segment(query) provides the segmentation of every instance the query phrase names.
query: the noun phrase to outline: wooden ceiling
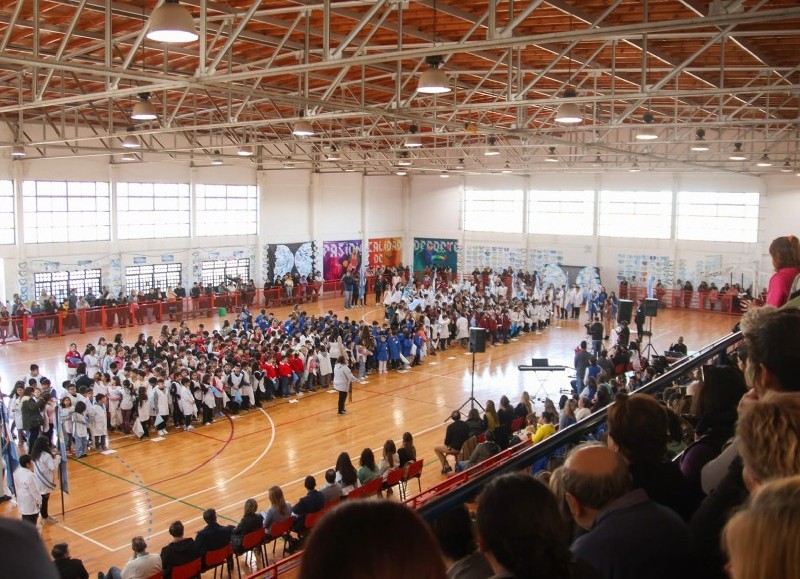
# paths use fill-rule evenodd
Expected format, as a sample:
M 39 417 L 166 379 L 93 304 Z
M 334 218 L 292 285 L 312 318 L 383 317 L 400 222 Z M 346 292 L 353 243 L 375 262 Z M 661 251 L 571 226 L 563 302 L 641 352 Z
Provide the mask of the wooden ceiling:
M 193 0 L 181 2 L 193 14 L 201 40 L 183 45 L 157 44 L 143 38 L 150 13 L 159 5 L 156 1 L 74 0 L 0 0 L 0 117 L 33 157 L 101 156 L 117 161 L 129 126 L 142 140 L 141 160 L 176 159 L 207 165 L 213 152 L 234 159 L 238 143 L 255 143 L 258 155 L 248 161 L 270 169 L 290 161 L 324 171 L 352 168 L 377 173 L 390 172 L 412 125 L 418 125 L 424 146 L 412 152 L 416 171 L 452 169 L 462 160 L 468 171 L 494 171 L 507 162 L 515 173 L 524 174 L 554 165 L 543 162 L 552 146 L 562 168 L 596 170 L 600 160 L 605 167 L 624 168 L 634 161 L 651 170 L 704 169 L 755 172 L 798 166 L 798 119 L 800 103 L 800 2 L 796 0 L 515 0 L 273 0 L 269 2 Z M 416 93 L 417 82 L 431 55 L 442 55 L 453 91 L 436 97 Z M 573 88 L 584 119 L 578 125 L 559 125 L 553 118 L 567 88 Z M 128 119 L 138 93 L 150 92 L 160 118 L 149 124 Z M 658 140 L 645 142 L 636 139 L 646 113 L 651 113 Z M 300 113 L 312 121 L 316 135 L 299 138 L 291 134 Z M 483 154 L 489 136 L 495 136 L 502 155 L 488 160 Z M 709 151 L 691 151 L 698 129 L 704 130 Z M 735 142 L 749 155 L 746 161 L 730 161 Z M 767 152 L 775 167 L 756 167 L 755 160 Z M 332 145 L 343 153 L 339 161 L 325 160 Z

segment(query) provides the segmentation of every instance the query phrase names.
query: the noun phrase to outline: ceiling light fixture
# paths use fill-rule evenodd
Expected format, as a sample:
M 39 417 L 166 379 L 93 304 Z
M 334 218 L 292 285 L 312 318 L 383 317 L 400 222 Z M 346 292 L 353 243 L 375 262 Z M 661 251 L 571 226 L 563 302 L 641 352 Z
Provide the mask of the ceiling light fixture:
M 395 171 L 396 176 L 403 176 L 407 175 L 407 171 L 404 167 L 398 166 Z
M 491 135 L 488 139 L 489 148 L 488 146 L 485 150 L 484 153 L 485 156 L 498 156 L 500 153 L 499 149 L 496 146 L 497 138 Z
M 459 158 L 459 162 L 455 165 L 455 169 L 460 170 L 466 169 L 465 168 L 464 160 L 463 158 Z
M 784 173 L 789 173 L 793 172 L 793 170 L 789 160 L 787 159 L 786 158 L 785 162 L 781 168 L 780 171 Z
M 12 158 L 23 158 L 27 156 L 27 154 L 24 145 L 20 144 L 21 143 L 17 143 L 12 146 L 11 153 Z
M 511 174 L 512 172 L 512 170 L 508 161 L 505 164 L 503 170 L 502 168 L 502 173 L 505 174 Z
M 253 146 L 246 141 L 242 144 L 241 144 L 237 150 L 237 155 L 243 157 L 252 157 L 255 153 Z
M 640 172 L 640 168 L 636 159 L 635 158 L 632 164 L 629 169 L 629 172 L 634 173 Z
M 768 153 L 766 152 L 765 152 L 756 164 L 757 164 L 758 167 L 771 167 L 773 164 L 769 157 Z
M 405 142 L 405 146 L 409 148 L 415 148 L 422 147 L 422 143 L 421 138 L 417 133 L 419 129 L 418 125 L 413 124 L 409 126 L 409 131 L 410 135 L 406 138 Z
M 151 96 L 149 92 L 143 92 L 138 95 L 139 99 L 134 106 L 130 117 L 132 120 L 145 121 L 156 120 L 158 117 L 155 107 L 149 100 Z
M 426 57 L 426 62 L 430 67 L 423 72 L 418 82 L 417 92 L 425 94 L 445 94 L 451 92 L 447 75 L 440 67 L 444 61 L 441 55 L 434 55 Z
M 449 172 L 449 171 L 445 169 L 446 170 L 441 171 L 440 175 L 440 179 L 441 178 L 445 179 L 450 177 Z
M 218 149 L 213 151 L 213 155 L 210 160 L 210 164 L 216 166 L 222 165 L 224 164 L 223 160 L 220 155 L 220 151 Z
M 398 166 L 410 166 L 412 165 L 412 161 L 408 156 L 408 152 L 406 151 L 401 151 L 397 163 Z
M 287 159 L 283 164 L 283 168 L 288 169 L 293 169 L 295 168 L 295 164 L 291 159 Z
M 655 126 L 653 126 L 654 117 L 649 111 L 643 117 L 645 126 L 639 128 L 635 138 L 638 140 L 654 140 L 658 138 L 658 135 Z
M 141 147 L 141 143 L 138 137 L 131 133 L 134 131 L 133 127 L 128 127 L 127 131 L 128 133 L 122 142 L 122 147 L 128 149 L 137 149 Z
M 729 156 L 729 160 L 736 161 L 742 161 L 747 160 L 747 157 L 742 150 L 742 143 L 737 141 L 734 145 L 734 150 Z
M 353 163 L 349 163 L 344 167 L 344 171 L 347 172 L 354 172 L 357 170 L 356 169 Z
M 121 155 L 120 160 L 126 162 L 137 161 L 138 157 L 135 153 L 129 152 Z
M 152 41 L 167 43 L 183 43 L 195 41 L 199 38 L 192 15 L 186 7 L 180 5 L 178 0 L 166 0 L 163 4 L 154 10 L 150 16 L 149 27 L 146 37 Z
M 302 110 L 299 115 L 301 120 L 296 122 L 293 129 L 292 134 L 296 136 L 312 136 L 315 132 L 310 122 L 304 118 L 304 113 Z
M 709 150 L 709 146 L 705 140 L 705 130 L 701 128 L 696 130 L 696 138 L 695 142 L 691 145 L 690 150 L 697 152 L 704 152 Z
M 598 152 L 592 164 L 594 167 L 598 167 L 602 166 L 604 162 L 600 154 Z
M 326 160 L 334 162 L 341 160 L 341 156 L 339 151 L 335 145 L 331 145 L 330 149 L 326 156 Z
M 559 160 L 555 153 L 556 149 L 554 146 L 552 146 L 548 148 L 549 153 L 545 159 L 546 162 L 555 163 L 559 162 Z
M 555 119 L 555 122 L 563 124 L 574 124 L 582 122 L 582 115 L 578 106 L 574 101 L 569 100 L 561 103 L 558 108 Z M 567 99 L 575 98 L 577 95 L 574 89 L 568 88 L 564 93 L 562 98 Z

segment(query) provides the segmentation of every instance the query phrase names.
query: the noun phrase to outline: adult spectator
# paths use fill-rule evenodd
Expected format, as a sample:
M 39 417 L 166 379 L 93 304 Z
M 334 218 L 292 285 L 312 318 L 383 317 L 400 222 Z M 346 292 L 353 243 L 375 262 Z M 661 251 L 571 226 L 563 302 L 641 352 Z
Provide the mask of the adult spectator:
M 645 311 L 644 299 L 640 298 L 638 301 L 638 305 L 634 317 L 634 322 L 636 326 L 637 332 L 637 339 L 641 342 L 644 335 Z
M 393 501 L 347 501 L 331 511 L 322 519 L 310 536 L 302 561 L 299 575 L 299 579 L 329 579 L 334 576 L 352 579 L 370 579 L 379 577 L 383 579 L 446 579 L 445 568 L 432 532 L 418 515 L 407 507 Z M 355 530 L 358 534 L 358 540 L 341 540 L 353 536 Z M 398 546 L 398 537 L 402 537 L 402 545 Z
M 587 333 L 591 336 L 592 342 L 592 351 L 595 357 L 599 357 L 602 350 L 602 344 L 604 333 L 603 323 L 596 319 L 595 321 L 587 325 Z
M 700 481 L 702 469 L 708 462 L 718 456 L 726 443 L 733 437 L 737 418 L 737 404 L 747 390 L 743 375 L 733 366 L 705 367 L 703 382 L 697 382 L 695 393 L 691 398 L 691 408 L 690 413 L 695 422 L 695 441 L 686 448 L 682 455 L 680 466 L 683 474 L 692 486 L 693 492 L 702 498 L 703 494 Z
M 591 356 L 587 349 L 587 343 L 584 339 L 580 344 L 575 353 L 573 365 L 575 369 L 576 373 L 575 383 L 573 385 L 573 390 L 577 395 L 583 390 L 586 371 L 590 364 Z
M 293 513 L 297 518 L 293 526 L 294 531 L 301 532 L 306 531 L 305 522 L 305 517 L 310 514 L 320 511 L 324 508 L 325 501 L 324 496 L 320 491 L 316 489 L 316 479 L 311 475 L 305 476 L 304 484 L 307 494 L 298 500 L 293 509 Z
M 340 500 L 342 495 L 342 486 L 336 482 L 336 471 L 333 469 L 326 469 L 325 476 L 326 484 L 320 491 L 324 496 L 326 504 Z
M 203 558 L 207 552 L 220 549 L 231 543 L 231 536 L 234 529 L 232 525 L 227 525 L 223 526 L 218 523 L 217 513 L 215 509 L 211 508 L 203 511 L 203 519 L 206 524 L 204 528 L 197 532 L 195 539 L 195 546 Z
M 533 444 L 536 444 L 542 441 L 556 433 L 556 424 L 557 416 L 553 411 L 545 410 L 539 418 L 538 421 L 538 426 L 535 433 L 533 434 L 531 439 Z
M 255 498 L 248 498 L 244 504 L 243 515 L 236 527 L 233 530 L 231 534 L 231 542 L 233 547 L 234 553 L 238 555 L 244 553 L 243 542 L 244 536 L 263 527 L 263 518 L 258 511 L 258 504 Z
M 442 475 L 451 472 L 452 470 L 447 461 L 446 455 L 449 453 L 458 453 L 466 440 L 470 437 L 470 433 L 469 426 L 461 420 L 461 415 L 458 410 L 454 410 L 451 414 L 452 423 L 447 427 L 444 444 L 434 448 L 434 451 L 442 466 Z
M 800 490 L 800 475 L 774 481 L 761 488 L 747 508 L 734 515 L 728 523 L 724 532 L 725 547 L 730 557 L 729 571 L 731 579 L 792 578 L 800 576 Z
M 98 573 L 98 579 L 149 579 L 162 570 L 162 563 L 161 556 L 157 554 L 150 554 L 147 550 L 147 544 L 144 538 L 140 536 L 132 537 L 131 546 L 133 553 L 133 557 L 129 560 L 121 571 L 116 567 L 109 568 L 108 574 Z
M 688 354 L 688 349 L 684 341 L 684 336 L 679 336 L 677 342 L 671 345 L 669 349 L 670 351 L 679 353 L 685 356 Z
M 555 497 L 546 486 L 531 476 L 521 473 L 512 473 L 496 477 L 488 483 L 479 497 L 477 513 L 477 531 L 479 548 L 486 557 L 496 577 L 567 579 L 586 579 L 598 576 L 584 561 L 578 559 L 570 553 L 567 530 L 559 513 Z
M 761 399 L 770 391 L 800 392 L 800 350 L 797 343 L 800 332 L 800 310 L 763 307 L 749 312 L 743 317 L 741 325 L 747 351 L 747 361 L 745 369 L 745 380 L 751 389 L 743 397 L 739 407 L 740 415 L 744 415 L 747 407 Z M 703 490 L 708 494 L 691 520 L 689 528 L 690 549 L 705 578 L 725 577 L 724 566 L 726 559 L 720 548 L 721 533 L 725 524 L 735 510 L 750 496 L 743 480 L 743 464 L 739 456 L 738 439 L 732 444 L 716 459 L 708 463 L 702 473 Z
M 364 448 L 361 453 L 359 461 L 359 468 L 357 472 L 357 476 L 360 484 L 363 485 L 380 475 L 379 468 L 375 461 L 374 454 L 370 448 Z
M 88 579 L 89 575 L 81 560 L 72 558 L 67 543 L 56 543 L 51 550 L 54 563 L 59 574 L 60 579 Z
M 22 427 L 25 431 L 29 449 L 32 449 L 32 445 L 36 440 L 44 423 L 44 420 L 42 412 L 46 405 L 46 401 L 40 397 L 40 389 L 32 386 L 26 386 L 20 404 L 21 411 Z
M 744 410 L 735 429 L 739 440 L 738 448 L 742 459 L 744 483 L 752 495 L 764 484 L 774 479 L 800 475 L 800 392 L 784 393 L 770 392 L 765 395 L 762 400 Z
M 769 250 L 775 273 L 770 279 L 767 292 L 766 304 L 776 307 L 780 307 L 788 301 L 792 285 L 795 278 L 800 272 L 800 243 L 797 237 L 790 235 L 775 238 L 770 245 Z
M 617 394 L 615 404 L 608 407 L 608 444 L 609 448 L 624 455 L 629 465 L 634 487 L 643 489 L 652 500 L 672 509 L 687 521 L 696 506 L 696 500 L 692 495 L 688 483 L 681 473 L 678 465 L 666 459 L 668 437 L 671 430 L 679 429 L 679 422 L 670 419 L 667 413 L 672 412 L 647 394 Z
M 404 432 L 402 436 L 402 442 L 401 446 L 398 450 L 399 464 L 402 468 L 409 463 L 417 460 L 417 455 L 413 440 L 413 435 L 409 432 Z M 482 427 L 482 422 L 478 416 L 478 420 Z
M 464 461 L 459 461 L 456 466 L 456 472 L 472 467 L 500 452 L 501 448 L 495 441 L 495 435 L 493 431 L 487 431 L 485 435 L 485 440 L 477 445 L 468 460 Z
M 292 516 L 292 506 L 289 502 L 285 500 L 282 488 L 278 486 L 274 486 L 269 489 L 268 494 L 270 505 L 269 509 L 263 514 L 265 529 L 269 538 L 273 538 L 271 531 L 274 524 L 284 521 Z
M 172 542 L 162 548 L 160 555 L 162 563 L 162 570 L 164 579 L 170 579 L 172 569 L 177 566 L 181 565 L 200 558 L 200 553 L 196 546 L 193 538 L 184 538 L 184 527 L 181 521 L 174 521 L 169 528 L 169 533 L 172 538 Z
M 632 480 L 624 456 L 600 445 L 581 445 L 570 451 L 561 473 L 561 481 L 569 508 L 577 525 L 588 531 L 573 542 L 571 551 L 588 562 L 605 579 L 673 579 L 687 572 L 687 532 L 685 524 L 675 512 L 649 499 L 644 489 L 633 489 Z
M 337 459 L 335 468 L 336 472 L 336 482 L 341 485 L 344 498 L 356 488 L 360 485 L 355 467 L 353 465 L 350 457 L 347 452 L 341 452 Z
M 486 558 L 477 548 L 475 537 L 474 525 L 468 510 L 465 505 L 461 504 L 444 514 L 434 519 L 430 524 L 441 550 L 443 560 L 447 570 L 447 579 L 482 579 L 491 577 L 494 573 Z
M 18 508 L 23 520 L 36 525 L 38 520 L 41 503 L 41 495 L 35 474 L 33 473 L 34 465 L 31 455 L 25 454 L 19 457 L 19 465 L 13 473 L 14 483 Z

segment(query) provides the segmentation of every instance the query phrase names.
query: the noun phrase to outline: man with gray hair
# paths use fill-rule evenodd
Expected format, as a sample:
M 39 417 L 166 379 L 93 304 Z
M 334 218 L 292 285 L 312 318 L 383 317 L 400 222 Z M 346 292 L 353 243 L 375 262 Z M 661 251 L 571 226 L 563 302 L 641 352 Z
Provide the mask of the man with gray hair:
M 107 574 L 98 573 L 98 579 L 148 579 L 152 577 L 162 570 L 162 561 L 160 555 L 156 554 L 151 554 L 147 552 L 147 544 L 144 538 L 140 536 L 132 538 L 131 545 L 133 553 L 133 558 L 129 560 L 121 571 L 116 567 L 111 567 Z
M 688 571 L 687 538 L 686 524 L 673 511 L 650 500 L 643 489 L 632 490 L 632 482 L 625 457 L 599 444 L 585 444 L 572 449 L 563 467 L 562 481 L 568 505 L 576 524 L 588 532 L 574 541 L 571 548 L 574 554 L 585 560 L 605 579 L 671 579 Z

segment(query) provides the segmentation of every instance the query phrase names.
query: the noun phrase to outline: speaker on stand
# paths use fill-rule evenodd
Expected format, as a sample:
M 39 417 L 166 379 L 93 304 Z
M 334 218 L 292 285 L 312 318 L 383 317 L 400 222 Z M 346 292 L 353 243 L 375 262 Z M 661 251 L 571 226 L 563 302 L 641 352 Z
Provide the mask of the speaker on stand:
M 624 321 L 630 324 L 632 318 L 633 308 L 633 300 L 620 299 L 618 305 L 617 323 L 620 323 Z
M 471 393 L 469 398 L 459 407 L 459 411 L 469 403 L 472 409 L 476 405 L 485 411 L 482 405 L 475 399 L 474 394 L 475 355 L 477 353 L 484 353 L 486 349 L 487 332 L 484 328 L 478 327 L 471 327 L 469 330 L 469 351 L 472 355 L 471 388 Z
M 644 311 L 645 315 L 648 319 L 648 329 L 645 333 L 648 340 L 647 344 L 642 353 L 646 360 L 650 360 L 651 357 L 658 358 L 658 353 L 651 343 L 652 335 L 652 322 L 654 317 L 657 317 L 658 307 L 658 300 L 653 298 L 646 298 L 644 305 Z

